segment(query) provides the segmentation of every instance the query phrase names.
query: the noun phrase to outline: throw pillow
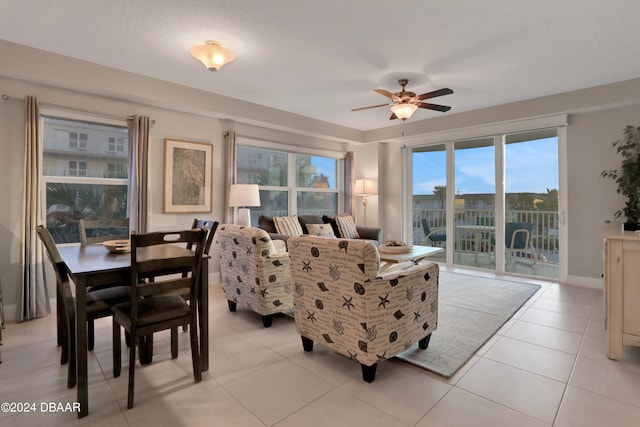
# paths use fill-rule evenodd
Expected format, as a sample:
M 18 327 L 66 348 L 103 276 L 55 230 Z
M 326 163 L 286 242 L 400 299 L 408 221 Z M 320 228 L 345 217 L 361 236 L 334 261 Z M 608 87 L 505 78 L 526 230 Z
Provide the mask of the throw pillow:
M 330 224 L 333 230 L 334 234 L 337 238 L 341 238 L 340 231 L 336 221 L 336 216 L 329 216 L 325 215 L 321 218 L 325 224 Z
M 301 226 L 298 220 L 297 215 L 285 217 L 273 217 L 276 229 L 278 233 L 284 235 L 293 236 L 302 235 L 303 233 Z
M 308 224 L 306 225 L 309 235 L 316 236 L 334 238 L 336 237 L 330 224 Z
M 338 225 L 340 232 L 341 237 L 345 239 L 356 239 L 360 238 L 356 228 L 355 221 L 351 215 L 340 216 L 336 217 L 336 221 Z

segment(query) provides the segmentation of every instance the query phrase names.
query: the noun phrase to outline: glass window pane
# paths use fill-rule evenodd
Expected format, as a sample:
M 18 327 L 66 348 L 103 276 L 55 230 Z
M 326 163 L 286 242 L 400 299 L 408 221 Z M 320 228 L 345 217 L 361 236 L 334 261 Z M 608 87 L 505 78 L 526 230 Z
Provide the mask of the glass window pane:
M 337 159 L 316 156 L 304 155 L 296 155 L 296 186 L 306 188 L 327 188 L 336 189 L 336 177 Z
M 128 131 L 126 127 L 115 126 L 50 117 L 43 117 L 43 176 L 77 176 L 77 165 L 84 163 L 82 176 L 101 178 L 109 177 L 108 168 L 109 163 L 117 162 L 128 165 Z M 109 150 L 109 138 L 116 138 L 122 142 L 123 150 L 115 152 Z M 127 178 L 121 176 L 113 178 Z M 75 164 L 75 168 L 70 167 Z
M 446 247 L 446 241 L 444 237 L 446 224 L 446 149 L 444 145 L 414 148 L 412 156 L 413 186 L 413 224 L 412 231 L 413 243 L 433 246 Z M 443 262 L 445 257 L 444 252 L 433 257 Z
M 48 182 L 46 186 L 46 224 L 56 243 L 64 243 L 79 242 L 77 221 L 82 218 L 91 219 L 118 219 L 127 217 L 127 185 L 80 184 Z
M 287 186 L 287 169 L 288 157 L 288 153 L 245 146 L 237 146 L 237 183 L 244 183 L 257 184 L 261 186 Z
M 251 208 L 252 224 L 257 224 L 259 215 L 276 216 L 288 216 L 288 191 L 284 190 L 264 190 L 260 189 L 260 200 L 261 204 L 260 207 L 255 207 Z
M 316 215 L 333 215 L 337 214 L 338 198 L 338 194 L 333 192 L 322 192 L 302 191 L 297 193 L 297 215 L 307 215 L 311 214 Z

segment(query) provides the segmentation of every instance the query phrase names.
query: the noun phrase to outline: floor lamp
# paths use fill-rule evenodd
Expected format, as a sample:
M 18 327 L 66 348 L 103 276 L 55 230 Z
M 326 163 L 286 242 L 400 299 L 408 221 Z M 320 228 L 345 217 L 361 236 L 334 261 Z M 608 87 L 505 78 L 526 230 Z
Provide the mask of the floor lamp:
M 250 211 L 249 206 L 260 206 L 259 186 L 255 184 L 232 184 L 230 188 L 229 199 L 229 207 L 239 207 L 236 222 L 237 225 L 246 226 L 250 227 L 251 225 Z
M 368 202 L 367 196 L 372 196 L 377 194 L 375 181 L 372 179 L 368 179 L 356 179 L 354 187 L 354 195 L 363 197 L 362 201 L 363 209 L 363 213 L 364 225 L 366 225 L 366 210 Z

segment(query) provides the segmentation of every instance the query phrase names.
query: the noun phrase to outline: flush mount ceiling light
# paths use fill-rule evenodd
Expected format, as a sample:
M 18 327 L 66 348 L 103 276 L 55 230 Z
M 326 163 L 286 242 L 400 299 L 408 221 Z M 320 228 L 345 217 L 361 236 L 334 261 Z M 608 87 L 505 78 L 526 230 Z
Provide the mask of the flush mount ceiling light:
M 236 58 L 232 51 L 223 47 L 219 42 L 210 40 L 203 44 L 195 45 L 191 50 L 191 55 L 203 63 L 208 70 L 212 71 L 216 71 L 226 64 L 233 61 Z

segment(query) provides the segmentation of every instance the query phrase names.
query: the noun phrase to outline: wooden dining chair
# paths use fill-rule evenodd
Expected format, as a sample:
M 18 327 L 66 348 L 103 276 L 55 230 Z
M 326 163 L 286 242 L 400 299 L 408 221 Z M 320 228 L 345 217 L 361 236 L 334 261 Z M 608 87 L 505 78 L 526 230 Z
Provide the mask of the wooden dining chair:
M 102 243 L 110 240 L 129 239 L 129 218 L 122 219 L 103 219 L 91 220 L 79 219 L 78 224 L 79 234 L 81 246 L 85 246 L 89 245 Z M 88 348 L 91 352 L 94 348 L 95 342 L 94 321 L 88 323 Z
M 157 232 L 131 235 L 131 295 L 129 301 L 112 307 L 113 317 L 113 353 L 114 377 L 119 377 L 121 369 L 121 357 L 120 326 L 129 332 L 134 340 L 140 341 L 156 332 L 189 324 L 193 371 L 195 382 L 201 381 L 200 358 L 198 339 L 197 314 L 198 299 L 200 294 L 202 259 L 205 242 L 205 231 L 201 229 L 170 232 Z M 193 248 L 192 252 L 178 257 L 150 257 L 144 254 L 144 249 L 170 245 L 176 243 L 185 243 Z M 129 360 L 128 396 L 127 407 L 132 409 L 134 401 L 136 346 L 131 344 Z M 180 295 L 183 289 L 189 289 L 190 305 Z M 175 275 L 176 271 L 186 272 L 186 275 Z
M 128 217 L 123 219 L 102 219 L 92 220 L 78 219 L 78 226 L 81 245 L 83 246 L 100 243 L 111 240 L 129 239 L 129 221 Z
M 35 228 L 44 246 L 55 273 L 56 279 L 56 285 L 58 344 L 62 347 L 61 364 L 69 363 L 67 385 L 70 388 L 76 385 L 76 343 L 75 312 L 75 303 L 68 274 L 63 260 L 49 231 L 43 225 L 39 225 Z M 92 290 L 87 293 L 87 319 L 88 325 L 92 326 L 95 319 L 104 317 L 111 316 L 111 306 L 129 300 L 129 288 L 128 284 Z
M 191 229 L 203 229 L 207 232 L 203 254 L 205 255 L 209 255 L 209 253 L 215 233 L 219 224 L 217 221 L 208 220 L 204 220 L 195 218 L 192 225 Z M 172 329 L 172 338 L 175 349 L 177 352 L 177 329 Z M 187 325 L 183 325 L 183 331 L 187 330 Z M 188 295 L 183 294 L 183 298 L 188 299 Z M 188 249 L 193 249 L 189 243 L 187 246 Z

